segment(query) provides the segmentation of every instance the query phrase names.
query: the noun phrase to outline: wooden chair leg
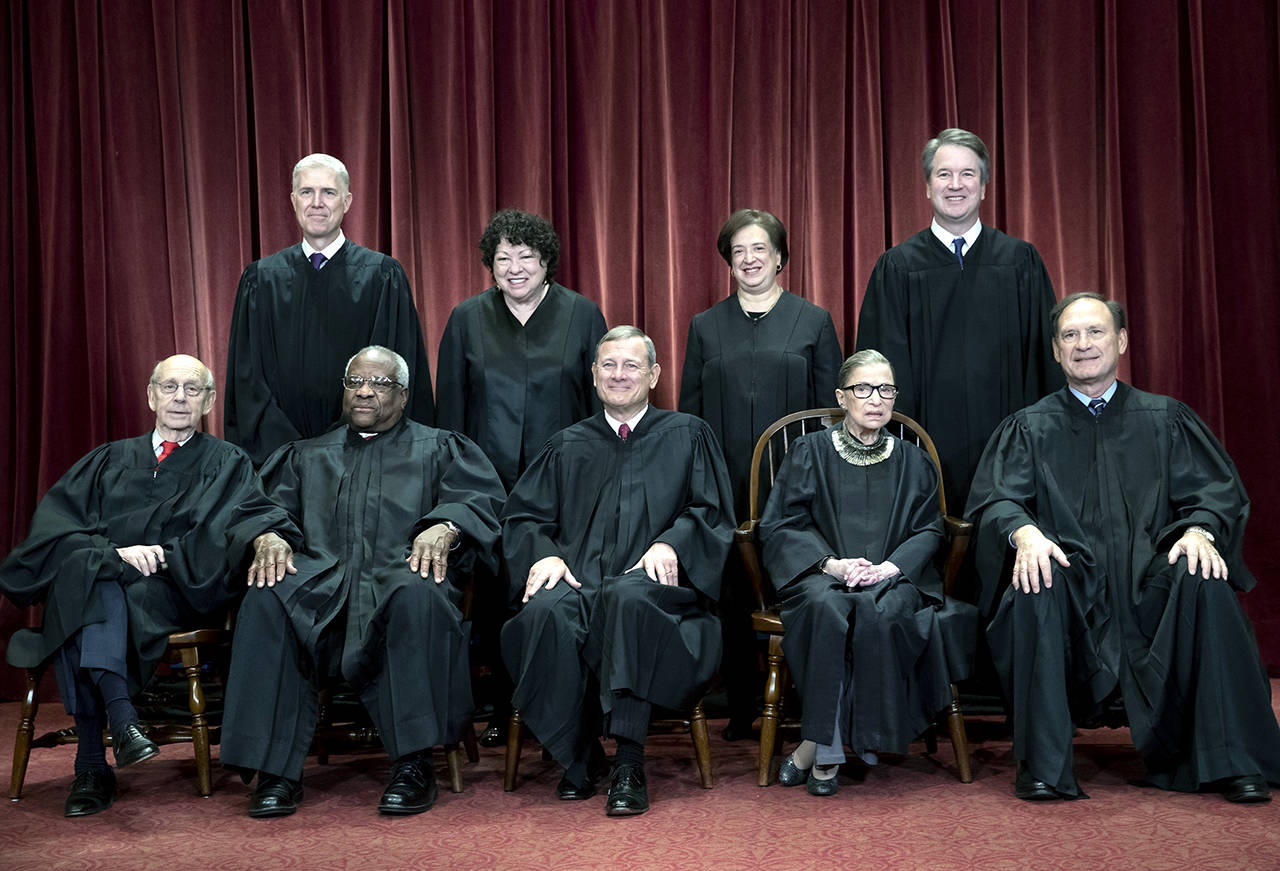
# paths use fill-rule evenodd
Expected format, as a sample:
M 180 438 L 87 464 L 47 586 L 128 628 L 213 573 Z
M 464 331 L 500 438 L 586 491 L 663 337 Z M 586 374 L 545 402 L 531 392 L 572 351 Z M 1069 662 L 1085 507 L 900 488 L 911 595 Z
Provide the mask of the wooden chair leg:
M 470 764 L 474 764 L 478 763 L 479 759 L 478 745 L 473 725 L 470 724 L 464 729 L 462 737 L 462 742 L 466 752 L 467 759 Z
M 513 708 L 510 716 L 506 751 L 503 786 L 504 791 L 510 792 L 515 789 L 518 772 L 519 759 L 522 747 L 523 737 L 523 724 L 519 711 Z
M 445 746 L 445 755 L 449 774 L 451 791 L 456 794 L 463 791 L 461 767 L 461 751 L 457 742 Z
M 969 783 L 973 781 L 970 764 L 970 755 L 965 726 L 956 686 L 951 683 L 952 700 L 947 718 L 950 735 L 959 770 L 959 778 L 962 783 Z
M 34 731 L 35 718 L 39 708 L 38 689 L 43 669 L 27 669 L 26 674 L 26 691 L 22 701 L 18 726 L 15 738 L 9 795 L 10 800 L 15 802 L 20 800 L 27 770 Z
M 194 647 L 183 647 L 180 652 L 184 673 L 188 683 L 188 702 L 191 718 L 193 752 L 196 766 L 198 791 L 201 796 L 208 797 L 212 792 L 209 726 L 206 717 L 206 701 L 200 677 L 200 666 L 198 650 Z
M 781 636 L 771 635 L 767 663 L 768 664 L 762 714 L 758 764 L 758 786 L 768 786 L 771 780 L 772 758 L 774 754 L 778 736 L 778 727 L 782 714 L 782 681 L 785 665 L 781 647 Z
M 701 700 L 692 711 L 690 722 L 690 730 L 701 780 L 701 784 L 704 789 L 712 789 L 714 784 L 711 761 L 709 738 L 707 724 Z

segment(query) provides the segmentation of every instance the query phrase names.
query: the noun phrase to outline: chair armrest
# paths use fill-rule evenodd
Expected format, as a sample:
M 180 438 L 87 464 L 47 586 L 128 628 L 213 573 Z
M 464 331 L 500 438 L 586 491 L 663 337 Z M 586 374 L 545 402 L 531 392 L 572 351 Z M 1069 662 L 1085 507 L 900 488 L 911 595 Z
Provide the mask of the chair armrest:
M 734 531 L 734 541 L 739 553 L 741 562 L 750 583 L 755 600 L 756 610 L 763 610 L 767 607 L 765 579 L 756 538 L 757 520 L 746 520 Z
M 944 595 L 951 597 L 955 580 L 966 556 L 973 530 L 973 523 L 948 515 L 944 515 L 944 528 L 949 545 L 943 571 L 943 579 Z

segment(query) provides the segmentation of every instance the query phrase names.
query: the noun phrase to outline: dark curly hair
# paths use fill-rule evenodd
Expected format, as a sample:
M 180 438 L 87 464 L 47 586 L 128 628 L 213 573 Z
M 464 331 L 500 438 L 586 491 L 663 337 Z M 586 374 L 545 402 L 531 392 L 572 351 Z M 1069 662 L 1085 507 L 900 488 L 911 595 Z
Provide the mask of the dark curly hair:
M 508 208 L 496 212 L 484 230 L 478 246 L 481 252 L 483 265 L 492 272 L 495 253 L 498 246 L 503 239 L 514 245 L 526 245 L 537 252 L 546 265 L 546 276 L 548 281 L 552 280 L 557 269 L 560 253 L 560 240 L 549 221 L 539 215 L 512 208 Z

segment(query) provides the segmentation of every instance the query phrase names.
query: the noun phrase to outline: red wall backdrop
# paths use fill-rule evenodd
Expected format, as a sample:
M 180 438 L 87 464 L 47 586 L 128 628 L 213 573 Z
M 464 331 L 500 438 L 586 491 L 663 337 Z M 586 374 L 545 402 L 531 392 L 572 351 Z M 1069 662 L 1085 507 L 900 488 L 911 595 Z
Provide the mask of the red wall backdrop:
M 270 0 L 8 2 L 2 45 L 4 206 L 0 211 L 0 348 L 9 371 L 0 377 L 0 553 L 24 535 L 37 498 L 79 456 L 99 442 L 143 432 L 150 424 L 142 390 L 154 360 L 179 350 L 200 355 L 222 381 L 234 289 L 244 263 L 298 240 L 287 198 L 291 165 L 304 153 L 327 150 L 348 163 L 355 200 L 344 228 L 351 239 L 394 254 L 407 267 L 432 353 L 451 307 L 487 284 L 475 245 L 490 212 L 510 204 L 549 215 L 564 241 L 560 280 L 600 302 L 610 324 L 636 322 L 656 339 L 664 371 L 657 402 L 672 405 L 689 319 L 731 288 L 714 237 L 733 208 L 769 208 L 788 224 L 792 253 L 783 284 L 830 310 L 850 351 L 857 309 L 875 257 L 929 222 L 918 151 L 937 129 L 957 124 L 980 133 L 994 153 L 983 220 L 1036 243 L 1059 292 L 1100 289 L 1130 306 L 1132 341 L 1126 377 L 1138 386 L 1184 398 L 1216 429 L 1236 459 L 1255 502 L 1246 553 L 1261 585 L 1247 600 L 1268 663 L 1280 666 L 1280 563 L 1275 542 L 1280 502 L 1272 477 L 1280 464 L 1280 355 L 1276 348 L 1280 254 L 1280 25 L 1274 0 L 1094 0 L 831 0 L 453 0 L 449 2 Z M 0 640 L 34 616 L 0 603 Z M 0 694 L 12 694 L 16 674 L 0 671 Z

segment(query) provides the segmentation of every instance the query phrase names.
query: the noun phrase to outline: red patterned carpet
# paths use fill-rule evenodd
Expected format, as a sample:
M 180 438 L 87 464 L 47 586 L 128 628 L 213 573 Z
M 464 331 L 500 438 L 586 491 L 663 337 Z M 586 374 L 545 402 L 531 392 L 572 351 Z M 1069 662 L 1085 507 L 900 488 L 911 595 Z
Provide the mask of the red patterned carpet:
M 387 775 L 386 762 L 375 753 L 333 757 L 330 765 L 307 767 L 305 800 L 297 816 L 258 822 L 245 816 L 248 793 L 236 777 L 218 769 L 211 799 L 195 796 L 190 748 L 176 745 L 119 777 L 122 793 L 113 809 L 93 817 L 70 821 L 61 816 L 75 749 L 68 747 L 34 751 L 23 800 L 0 808 L 0 870 L 59 869 L 329 869 L 438 868 L 459 869 L 836 869 L 1080 869 L 1196 871 L 1200 869 L 1280 869 L 1280 799 L 1266 806 L 1235 807 L 1213 795 L 1177 795 L 1128 784 L 1143 774 L 1122 730 L 1092 729 L 1077 740 L 1078 772 L 1091 801 L 1034 805 L 1012 799 L 1010 746 L 991 724 L 973 723 L 975 781 L 967 786 L 955 780 L 947 741 L 935 761 L 922 753 L 841 775 L 841 792 L 832 799 L 812 798 L 799 789 L 755 787 L 754 745 L 712 738 L 716 789 L 699 789 L 687 737 L 655 737 L 649 750 L 651 812 L 635 819 L 606 819 L 601 796 L 584 803 L 559 803 L 552 794 L 559 772 L 527 741 L 518 791 L 502 792 L 500 752 L 483 750 L 479 764 L 465 766 L 465 791 L 458 796 L 443 790 L 437 807 L 421 817 L 381 818 L 374 809 Z M 0 704 L 0 772 L 9 772 L 18 705 Z M 53 728 L 62 713 L 56 704 L 48 704 L 38 725 Z

